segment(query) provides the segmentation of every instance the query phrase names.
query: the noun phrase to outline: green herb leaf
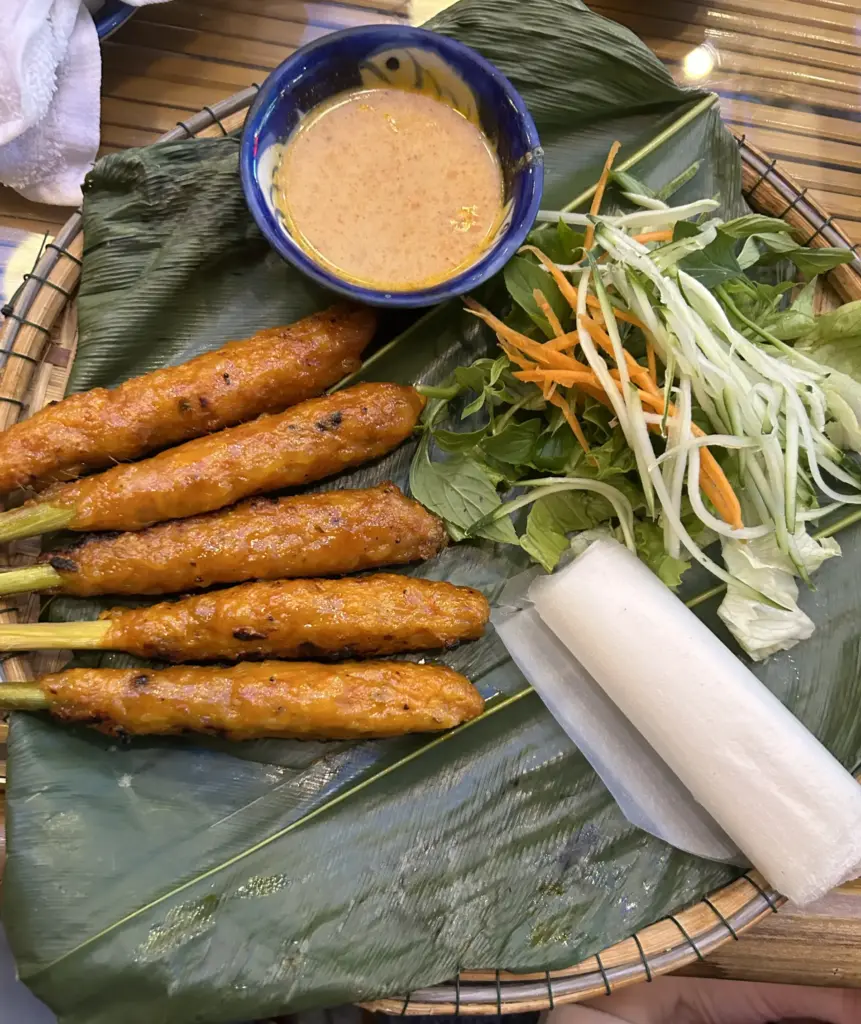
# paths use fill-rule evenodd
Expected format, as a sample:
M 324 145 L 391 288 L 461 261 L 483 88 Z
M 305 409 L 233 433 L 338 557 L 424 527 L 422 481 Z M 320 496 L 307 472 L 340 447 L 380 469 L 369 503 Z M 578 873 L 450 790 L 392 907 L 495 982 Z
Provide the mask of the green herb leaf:
M 770 231 L 749 235 L 739 255 L 738 262 L 743 269 L 748 269 L 756 264 L 770 266 L 778 263 L 783 259 L 789 259 L 806 277 L 811 278 L 828 271 L 839 265 L 850 262 L 855 258 L 855 254 L 848 249 L 826 247 L 820 248 L 809 248 L 801 245 L 785 233 Z
M 505 517 L 485 526 L 476 532 L 476 536 L 488 540 L 498 543 L 503 543 L 515 545 L 519 544 L 519 540 L 510 518 Z
M 557 224 L 556 230 L 560 254 L 565 258 L 553 260 L 566 266 L 574 261 L 581 255 L 585 239 L 585 232 L 578 232 L 570 225 L 561 219 Z
M 704 161 L 700 160 L 696 160 L 684 170 L 660 189 L 657 191 L 657 198 L 664 201 L 668 201 L 673 195 L 681 189 L 697 175 Z
M 531 339 L 537 341 L 542 341 L 546 340 L 546 336 L 545 332 L 541 330 L 523 308 L 514 303 L 504 319 L 505 324 L 514 330 L 525 335 Z
M 488 359 L 482 359 L 468 366 L 458 367 L 454 372 L 455 379 L 462 388 L 482 393 L 485 387 L 489 383 L 490 373 L 493 362 Z
M 813 327 L 813 282 L 802 290 L 795 302 L 787 309 L 779 308 L 785 293 L 795 287 L 794 282 L 788 281 L 775 285 L 764 285 L 745 278 L 727 282 L 723 287 L 738 310 L 752 321 L 781 340 L 790 341 L 807 334 Z M 755 340 L 760 338 L 749 327 L 741 322 L 736 322 L 733 313 L 728 310 L 728 314 L 740 331 Z
M 541 250 L 552 260 L 558 264 L 567 265 L 578 261 L 582 254 L 582 249 L 585 238 L 584 232 L 579 232 L 560 219 L 556 224 L 548 223 L 543 224 L 529 234 L 527 241 Z
M 792 303 L 791 310 L 797 314 L 811 319 L 815 319 L 815 301 L 817 286 L 815 281 L 811 279 L 802 289 Z
M 622 431 L 616 426 L 608 439 L 601 445 L 593 446 L 587 455 L 578 446 L 572 459 L 572 475 L 582 476 L 601 480 L 624 476 L 636 469 L 636 459 L 633 451 L 627 443 Z M 631 493 L 625 492 L 632 502 L 635 508 L 642 507 L 643 499 L 639 490 L 631 485 Z M 625 482 L 612 479 L 613 485 L 622 488 Z
M 454 455 L 446 460 L 432 461 L 429 456 L 429 441 L 425 436 L 410 469 L 410 488 L 414 498 L 443 519 L 455 541 L 463 539 L 472 525 L 496 509 L 501 503 L 492 474 L 483 464 L 462 454 Z M 504 540 L 516 544 L 517 539 L 509 520 L 502 520 L 481 536 L 494 535 L 489 539 Z M 507 522 L 509 531 L 504 528 Z
M 613 170 L 610 174 L 610 180 L 620 188 L 623 192 L 627 192 L 652 198 L 656 198 L 656 193 L 646 184 L 627 172 Z
M 706 287 L 712 289 L 724 282 L 741 276 L 743 272 L 735 255 L 735 239 L 718 230 L 715 240 L 700 251 L 692 253 L 681 260 L 677 265 Z M 688 222 L 680 222 L 675 227 L 673 241 L 699 234 L 700 228 Z
M 550 275 L 543 270 L 531 257 L 515 256 L 506 266 L 504 272 L 505 283 L 511 297 L 527 314 L 534 323 L 551 339 L 556 334 L 535 300 L 533 292 L 537 288 L 541 290 L 551 308 L 563 324 L 570 319 L 570 308 Z
M 503 354 L 494 360 L 489 371 L 489 383 L 491 387 L 497 384 L 504 372 L 510 365 L 507 357 Z
M 457 431 L 442 429 L 438 429 L 433 432 L 433 439 L 440 449 L 448 453 L 464 453 L 475 449 L 490 427 L 485 427 L 474 431 Z
M 769 315 L 778 311 L 783 295 L 796 285 L 791 281 L 784 281 L 774 285 L 764 284 L 743 277 L 729 282 L 723 286 L 740 310 L 752 319 L 758 320 L 762 316 Z
M 746 270 L 762 261 L 767 265 L 769 261 L 777 262 L 781 256 L 787 256 L 791 259 L 791 254 L 801 249 L 798 243 L 788 234 L 772 233 L 751 234 L 746 240 L 738 256 L 739 265 Z
M 720 226 L 721 232 L 735 239 L 745 239 L 755 235 L 774 233 L 782 233 L 793 234 L 794 230 L 791 225 L 782 220 L 757 214 L 751 214 L 727 221 Z
M 584 401 L 583 408 L 581 414 L 581 420 L 598 428 L 603 435 L 609 436 L 614 429 L 609 426 L 614 416 L 613 412 L 605 406 L 593 398 L 587 396 Z
M 851 262 L 855 257 L 853 250 L 825 247 L 817 249 L 802 247 L 786 255 L 806 277 L 811 278 L 833 269 L 837 266 Z
M 767 330 L 781 340 L 786 341 L 793 341 L 809 333 L 815 327 L 814 302 L 816 290 L 816 278 L 812 278 L 801 291 L 788 310 L 779 311 L 765 326 Z
M 579 447 L 575 437 L 570 430 L 560 429 L 554 430 L 550 429 L 544 432 L 539 439 L 532 457 L 532 465 L 538 470 L 556 475 L 567 471 L 572 462 Z
M 471 402 L 466 405 L 462 410 L 461 419 L 465 419 L 477 413 L 484 407 L 485 403 L 490 396 L 488 389 L 482 389 L 478 396 Z
M 486 437 L 482 444 L 482 450 L 488 455 L 502 462 L 517 465 L 530 462 L 532 454 L 542 430 L 542 424 L 540 420 L 533 418 L 520 423 L 511 423 L 498 434 Z

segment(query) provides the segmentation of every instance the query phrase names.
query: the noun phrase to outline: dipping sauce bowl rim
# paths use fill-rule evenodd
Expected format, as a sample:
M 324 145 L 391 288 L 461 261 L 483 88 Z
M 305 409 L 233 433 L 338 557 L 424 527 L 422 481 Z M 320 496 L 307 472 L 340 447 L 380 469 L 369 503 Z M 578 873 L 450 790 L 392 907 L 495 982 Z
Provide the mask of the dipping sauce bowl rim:
M 540 205 L 543 185 L 543 156 L 536 126 L 521 96 L 502 72 L 471 48 L 453 39 L 424 29 L 401 25 L 376 25 L 372 24 L 331 33 L 300 48 L 271 72 L 261 87 L 245 121 L 240 147 L 240 177 L 248 206 L 258 226 L 272 247 L 283 257 L 320 285 L 364 304 L 413 308 L 431 305 L 470 291 L 501 270 L 524 241 L 535 220 Z M 294 239 L 272 211 L 257 174 L 260 137 L 285 96 L 300 82 L 313 62 L 342 39 L 366 34 L 380 40 L 380 46 L 412 46 L 436 51 L 444 58 L 450 53 L 455 68 L 467 62 L 477 67 L 497 84 L 515 113 L 529 159 L 519 174 L 527 174 L 526 197 L 514 210 L 510 222 L 497 238 L 473 264 L 455 275 L 431 286 L 403 291 L 388 291 L 354 283 L 316 262 Z

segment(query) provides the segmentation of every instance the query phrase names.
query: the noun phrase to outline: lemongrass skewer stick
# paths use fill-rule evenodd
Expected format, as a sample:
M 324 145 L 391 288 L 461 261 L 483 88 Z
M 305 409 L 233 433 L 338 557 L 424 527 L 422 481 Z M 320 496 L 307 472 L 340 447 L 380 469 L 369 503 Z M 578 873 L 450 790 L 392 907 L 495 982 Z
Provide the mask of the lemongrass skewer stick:
M 0 513 L 0 543 L 37 535 L 55 530 L 61 529 L 71 523 L 75 517 L 75 510 L 52 505 L 47 503 L 39 503 Z
M 0 595 L 10 595 L 54 588 L 62 585 L 62 576 L 48 564 L 41 563 L 25 567 L 0 572 Z
M 0 625 L 0 651 L 6 652 L 59 649 L 99 649 L 105 646 L 104 641 L 110 629 L 110 621 L 104 620 L 57 623 L 30 623 L 10 625 Z
M 47 699 L 40 686 L 36 683 L 8 683 L 0 685 L 0 710 L 38 711 L 47 709 L 49 705 Z

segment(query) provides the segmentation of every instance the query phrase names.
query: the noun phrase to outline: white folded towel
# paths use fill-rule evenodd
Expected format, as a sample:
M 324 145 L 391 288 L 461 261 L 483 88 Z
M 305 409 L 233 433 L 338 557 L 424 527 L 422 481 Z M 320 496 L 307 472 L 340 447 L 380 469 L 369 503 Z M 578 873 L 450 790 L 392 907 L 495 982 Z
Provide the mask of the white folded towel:
M 99 94 L 101 78 L 101 55 L 93 17 L 82 0 L 1 0 L 0 5 L 0 180 L 31 200 L 58 205 L 78 205 L 81 200 L 81 185 L 96 156 L 99 140 Z M 130 0 L 134 6 L 165 0 Z

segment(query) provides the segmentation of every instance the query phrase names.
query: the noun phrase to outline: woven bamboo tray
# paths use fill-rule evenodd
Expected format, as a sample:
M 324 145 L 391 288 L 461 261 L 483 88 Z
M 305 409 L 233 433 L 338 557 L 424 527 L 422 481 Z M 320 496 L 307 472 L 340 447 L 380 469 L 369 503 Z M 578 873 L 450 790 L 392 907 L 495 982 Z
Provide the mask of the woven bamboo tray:
M 368 1004 L 367 1009 L 399 1015 L 441 1014 L 474 1015 L 537 1011 L 602 995 L 634 982 L 646 981 L 701 959 L 777 909 L 786 901 L 758 873 L 750 872 L 695 905 L 670 916 L 566 970 L 516 975 L 501 970 L 467 971 L 449 983 Z M 81 216 L 75 214 L 48 245 L 13 301 L 3 311 L 6 318 L 0 333 L 0 430 L 63 396 L 77 343 L 75 291 L 80 275 L 83 244 Z M 782 172 L 776 160 L 770 160 L 739 135 L 737 139 L 742 157 L 744 194 L 754 210 L 787 220 L 812 247 L 850 246 L 831 218 Z M 176 125 L 161 141 L 224 135 L 241 126 L 258 87 L 252 86 Z M 820 309 L 861 298 L 861 259 L 835 269 L 821 286 L 816 301 Z M 51 667 L 45 659 L 13 657 L 0 664 L 3 681 L 23 681 Z M 38 598 L 11 598 L 0 606 L 0 623 L 34 620 L 38 614 Z M 0 558 L 0 564 L 19 565 L 31 562 L 38 551 L 38 541 L 14 542 Z M 0 788 L 3 780 L 6 728 L 0 721 Z M 2 855 L 2 805 L 0 801 L 0 851 Z

